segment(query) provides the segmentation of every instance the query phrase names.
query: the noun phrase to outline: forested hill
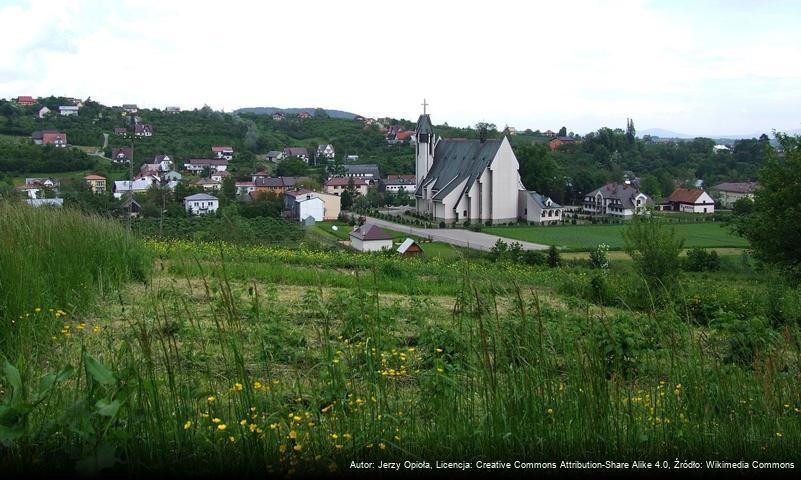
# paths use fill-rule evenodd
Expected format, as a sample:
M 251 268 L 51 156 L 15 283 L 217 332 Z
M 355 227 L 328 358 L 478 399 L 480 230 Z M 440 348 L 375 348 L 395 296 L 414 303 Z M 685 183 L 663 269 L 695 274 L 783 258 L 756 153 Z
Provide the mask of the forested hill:
M 509 137 L 520 165 L 520 173 L 525 186 L 551 196 L 557 202 L 567 204 L 579 203 L 586 193 L 608 182 L 639 178 L 643 191 L 656 197 L 669 195 L 677 184 L 693 184 L 700 179 L 710 186 L 721 181 L 752 181 L 767 157 L 773 151 L 767 136 L 735 141 L 732 151 L 713 152 L 713 139 L 700 138 L 664 142 L 647 137 L 637 138 L 633 123 L 629 131 L 604 127 L 551 151 L 548 145 L 549 138 L 528 130 Z M 286 115 L 285 120 L 274 120 L 271 115 L 242 112 L 237 114 L 220 112 L 206 107 L 174 114 L 146 108 L 135 113 L 140 122 L 152 125 L 154 136 L 137 140 L 134 155 L 135 166 L 151 161 L 158 154 L 170 154 L 179 165 L 191 158 L 211 157 L 211 145 L 232 145 L 235 151 L 230 170 L 237 179 L 247 179 L 253 171 L 271 167 L 264 154 L 287 147 L 305 147 L 312 155 L 320 144 L 333 144 L 339 162 L 348 155 L 359 155 L 358 163 L 377 163 L 383 175 L 414 173 L 414 149 L 407 143 L 390 145 L 377 125 L 367 125 L 354 119 L 338 118 L 317 109 L 311 119 L 302 119 L 295 115 Z M 130 141 L 114 133 L 114 128 L 130 126 L 130 116 L 119 107 L 109 107 L 90 100 L 85 101 L 77 116 L 58 116 L 58 105 L 70 105 L 70 100 L 62 97 L 39 98 L 37 105 L 23 106 L 0 99 L 0 172 L 19 175 L 31 172 L 61 172 L 103 168 L 103 163 L 79 151 L 53 152 L 46 148 L 31 148 L 29 137 L 35 130 L 54 129 L 66 132 L 71 145 L 99 148 L 103 145 L 104 134 L 110 134 L 105 156 L 110 156 L 112 148 L 128 146 Z M 479 138 L 479 128 L 456 128 L 443 124 L 435 127 L 436 134 L 446 138 Z M 320 166 L 294 165 L 290 170 L 289 163 L 278 170 L 282 175 L 309 174 L 324 180 L 326 170 Z M 502 133 L 493 125 L 483 125 L 489 138 L 502 138 Z M 413 121 L 390 119 L 389 124 L 414 129 Z M 38 119 L 37 111 L 45 105 L 54 113 Z
M 308 108 L 288 108 L 266 107 L 246 107 L 235 110 L 233 113 L 237 114 L 248 113 L 264 115 L 271 115 L 277 112 L 287 115 L 296 115 L 302 112 L 317 116 L 323 116 L 318 113 L 322 112 L 326 115 L 331 118 L 354 119 L 357 115 L 357 114 L 345 111 L 328 109 Z

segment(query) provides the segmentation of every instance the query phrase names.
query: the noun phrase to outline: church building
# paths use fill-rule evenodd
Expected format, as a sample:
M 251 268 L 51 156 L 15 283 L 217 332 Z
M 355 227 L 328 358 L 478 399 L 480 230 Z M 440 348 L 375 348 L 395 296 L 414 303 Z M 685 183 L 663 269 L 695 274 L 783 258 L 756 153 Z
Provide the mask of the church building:
M 415 194 L 418 213 L 430 215 L 436 220 L 449 223 L 466 221 L 475 222 L 511 223 L 527 216 L 521 210 L 520 195 L 527 195 L 518 172 L 519 164 L 507 138 L 501 140 L 489 139 L 443 139 L 435 135 L 430 116 L 425 112 L 420 116 L 415 131 L 416 147 L 416 171 L 417 189 Z

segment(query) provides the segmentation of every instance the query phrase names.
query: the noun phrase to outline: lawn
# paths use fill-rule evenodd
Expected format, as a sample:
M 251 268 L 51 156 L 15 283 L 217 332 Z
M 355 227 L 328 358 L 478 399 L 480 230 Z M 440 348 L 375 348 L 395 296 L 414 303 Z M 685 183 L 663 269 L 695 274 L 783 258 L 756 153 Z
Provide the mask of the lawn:
M 496 227 L 484 228 L 484 232 L 514 239 L 549 245 L 555 245 L 566 250 L 585 251 L 592 249 L 601 243 L 608 244 L 611 250 L 622 250 L 624 246 L 623 233 L 627 225 L 565 225 L 563 226 L 533 227 L 526 226 Z M 710 248 L 731 247 L 736 248 L 748 247 L 748 241 L 732 233 L 726 224 L 707 222 L 670 225 L 685 239 L 685 247 L 699 247 Z

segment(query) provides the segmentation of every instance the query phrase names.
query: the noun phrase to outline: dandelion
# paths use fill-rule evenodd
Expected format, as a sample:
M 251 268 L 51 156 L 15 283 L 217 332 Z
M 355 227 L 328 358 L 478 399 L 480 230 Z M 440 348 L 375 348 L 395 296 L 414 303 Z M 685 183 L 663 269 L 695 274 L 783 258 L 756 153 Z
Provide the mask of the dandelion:
M 233 389 L 233 390 L 238 391 L 242 391 L 243 389 L 243 384 L 237 382 L 237 383 L 234 384 Z
M 297 437 L 297 433 L 295 430 L 291 430 L 288 435 L 290 439 L 296 439 Z
M 217 427 L 218 430 L 222 431 L 226 430 L 227 426 L 226 424 L 219 424 Z
M 186 421 L 183 427 L 185 431 L 192 427 L 192 422 L 190 421 Z

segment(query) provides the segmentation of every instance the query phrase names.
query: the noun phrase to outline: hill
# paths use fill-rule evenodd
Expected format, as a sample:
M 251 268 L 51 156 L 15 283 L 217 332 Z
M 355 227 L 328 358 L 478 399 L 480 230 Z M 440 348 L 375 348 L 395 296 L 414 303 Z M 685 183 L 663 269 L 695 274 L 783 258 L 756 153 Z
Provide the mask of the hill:
M 248 113 L 262 115 L 271 115 L 274 113 L 279 112 L 290 115 L 296 115 L 301 112 L 305 112 L 314 115 L 317 108 L 288 108 L 266 107 L 247 107 L 238 109 L 233 112 L 235 114 Z M 358 115 L 354 113 L 345 111 L 330 109 L 323 109 L 330 118 L 335 118 L 352 119 Z

